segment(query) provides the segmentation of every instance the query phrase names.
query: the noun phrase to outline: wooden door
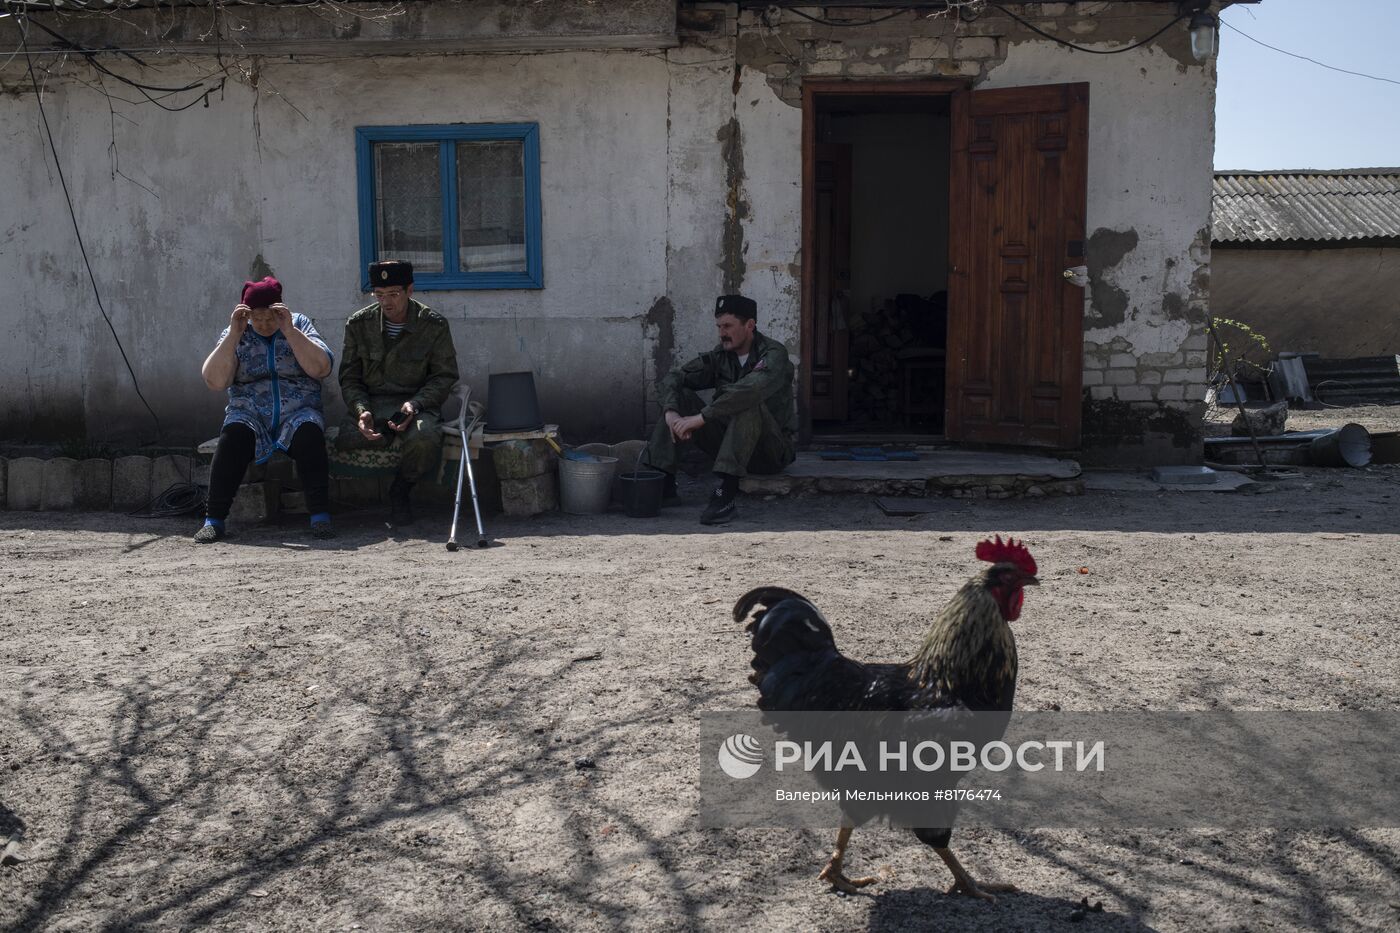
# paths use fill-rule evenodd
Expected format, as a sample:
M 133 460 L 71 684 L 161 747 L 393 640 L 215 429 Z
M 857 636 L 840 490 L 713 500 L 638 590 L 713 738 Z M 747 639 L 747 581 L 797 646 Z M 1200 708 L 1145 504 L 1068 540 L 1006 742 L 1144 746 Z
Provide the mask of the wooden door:
M 1080 444 L 1084 291 L 1065 279 L 1064 269 L 1083 264 L 1087 165 L 1088 84 L 1069 84 L 986 90 L 954 95 L 951 193 L 947 436 L 951 439 L 1002 444 L 1072 448 Z
M 815 156 L 814 212 L 814 275 L 812 302 L 812 360 L 810 408 L 812 420 L 845 421 L 848 413 L 848 363 L 849 339 L 847 310 L 850 295 L 851 146 L 841 144 L 817 144 Z

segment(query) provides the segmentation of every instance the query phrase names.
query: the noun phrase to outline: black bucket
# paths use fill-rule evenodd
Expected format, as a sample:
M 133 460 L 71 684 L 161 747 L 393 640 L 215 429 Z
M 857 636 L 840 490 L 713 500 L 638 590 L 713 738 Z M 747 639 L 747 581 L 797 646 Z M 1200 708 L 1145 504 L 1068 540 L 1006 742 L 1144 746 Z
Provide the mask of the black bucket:
M 659 514 L 662 504 L 666 474 L 652 469 L 644 469 L 641 461 L 647 448 L 643 448 L 638 453 L 633 471 L 620 473 L 618 478 L 624 511 L 629 517 L 655 517 Z
M 532 372 L 495 373 L 489 376 L 485 432 L 495 434 L 541 430 L 543 424 Z
M 625 513 L 631 517 L 656 517 L 660 511 L 663 497 L 665 474 L 654 470 L 637 470 L 621 473 L 618 478 L 621 486 L 621 492 Z

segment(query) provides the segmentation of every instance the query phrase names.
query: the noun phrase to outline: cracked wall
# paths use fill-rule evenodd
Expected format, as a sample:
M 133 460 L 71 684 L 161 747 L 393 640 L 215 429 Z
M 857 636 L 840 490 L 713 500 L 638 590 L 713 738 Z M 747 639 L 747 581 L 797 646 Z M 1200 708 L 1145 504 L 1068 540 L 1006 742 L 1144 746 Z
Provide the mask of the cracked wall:
M 140 108 L 139 123 L 110 119 L 104 96 L 59 76 L 50 80 L 45 102 L 103 300 L 170 443 L 202 440 L 217 433 L 225 398 L 204 388 L 198 372 L 250 275 L 275 270 L 291 307 L 310 316 L 335 352 L 341 349 L 345 317 L 371 300 L 361 292 L 354 128 L 358 125 L 537 122 L 540 127 L 544 289 L 418 291 L 417 296 L 451 322 L 462 374 L 484 396 L 489 373 L 530 368 L 549 418 L 568 426 L 571 439 L 612 441 L 641 435 L 656 360 L 644 343 L 669 331 L 655 303 L 667 293 L 667 63 L 658 56 L 624 52 L 566 52 L 536 55 L 349 59 L 336 63 L 263 62 L 261 86 L 277 88 L 278 98 L 230 81 L 223 98 L 178 114 Z M 27 229 L 0 227 L 0 274 L 12 285 L 5 319 L 17 338 L 0 345 L 0 431 L 10 438 L 87 438 L 125 444 L 154 440 L 154 433 L 92 295 L 31 98 L 0 98 L 0 158 L 13 167 L 5 197 L 25 206 Z M 153 70 L 145 80 L 172 85 L 202 72 L 196 61 Z M 333 377 L 324 384 L 328 419 L 338 419 L 343 409 Z M 111 174 L 112 125 L 122 170 L 131 180 Z M 704 249 L 713 266 L 718 235 Z
M 967 80 L 974 89 L 1086 81 L 1090 84 L 1088 194 L 1086 225 L 1089 278 L 1084 307 L 1084 450 L 1086 458 L 1164 463 L 1198 461 L 1206 376 L 1204 323 L 1209 291 L 1209 215 L 1213 142 L 1214 66 L 1193 61 L 1184 24 L 1138 50 L 1112 55 L 1088 55 L 1063 48 L 992 12 L 968 22 L 949 16 L 901 16 L 867 26 L 838 28 L 816 25 L 786 10 L 741 12 L 736 32 L 736 54 L 748 73 L 744 88 L 760 83 L 793 113 L 784 118 L 767 109 L 745 124 L 746 157 L 787 145 L 800 126 L 801 87 L 806 78 L 861 78 L 952 77 Z M 1157 3 L 1044 3 L 1020 8 L 1036 25 L 1079 43 L 1105 48 L 1131 44 L 1159 30 L 1174 13 Z M 786 234 L 758 235 L 770 203 L 782 215 L 791 208 L 786 185 L 776 192 L 752 186 L 750 239 L 776 250 L 788 249 L 799 263 L 798 223 Z M 842 19 L 878 18 L 886 12 L 848 10 Z
M 355 125 L 533 121 L 541 124 L 545 286 L 541 291 L 436 291 L 419 295 L 450 317 L 469 379 L 514 366 L 534 369 L 545 406 L 583 440 L 635 437 L 655 415 L 655 381 L 675 362 L 714 345 L 713 298 L 737 290 L 759 302 L 761 329 L 800 353 L 801 87 L 804 78 L 956 77 L 980 88 L 1083 81 L 1091 83 L 1085 359 L 1086 448 L 1129 439 L 1138 456 L 1192 455 L 1177 422 L 1198 423 L 1204 376 L 1203 316 L 1206 305 L 1214 69 L 1190 61 L 1184 25 L 1136 52 L 1100 57 L 1068 52 L 991 13 L 971 22 L 905 14 L 874 26 L 838 29 L 726 3 L 685 5 L 675 44 L 647 49 L 513 54 L 385 55 L 260 63 L 264 94 L 231 81 L 223 98 L 180 115 L 143 111 L 140 130 L 117 123 L 122 167 L 157 196 L 111 175 L 107 106 L 100 95 L 57 79 L 50 84 L 59 137 L 110 309 L 163 416 L 197 436 L 217 423 L 220 399 L 197 388 L 197 365 L 227 316 L 222 273 L 235 289 L 250 268 L 276 270 L 338 349 L 342 318 L 360 304 L 353 148 Z M 109 337 L 93 324 L 90 301 L 33 121 L 32 100 L 22 95 L 0 97 L 0 149 L 33 216 L 0 247 L 0 269 L 37 315 L 10 349 L 0 351 L 0 423 L 31 429 L 45 410 L 119 434 L 139 415 Z M 1162 3 L 1050 3 L 1027 9 L 1036 23 L 1082 42 L 1119 44 L 1146 37 L 1162 25 Z M 197 62 L 155 68 L 163 84 L 194 74 Z M 41 372 L 40 361 L 58 356 L 76 362 L 77 373 Z M 842 18 L 885 15 L 851 9 Z

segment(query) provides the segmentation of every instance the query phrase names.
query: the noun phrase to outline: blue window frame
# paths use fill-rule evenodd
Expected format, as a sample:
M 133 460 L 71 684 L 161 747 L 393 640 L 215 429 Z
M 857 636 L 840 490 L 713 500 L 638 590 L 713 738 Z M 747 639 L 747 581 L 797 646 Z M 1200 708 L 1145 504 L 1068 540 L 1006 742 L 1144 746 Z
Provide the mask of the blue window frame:
M 362 289 L 369 291 L 367 264 L 388 257 L 414 262 L 416 290 L 543 288 L 538 124 L 517 124 L 459 124 L 356 127 L 356 146 Z

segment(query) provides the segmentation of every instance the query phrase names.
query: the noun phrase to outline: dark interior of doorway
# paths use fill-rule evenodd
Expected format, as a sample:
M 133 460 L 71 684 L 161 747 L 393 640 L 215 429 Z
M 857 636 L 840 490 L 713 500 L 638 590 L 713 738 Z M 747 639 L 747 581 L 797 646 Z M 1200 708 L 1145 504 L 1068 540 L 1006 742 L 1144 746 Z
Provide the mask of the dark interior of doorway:
M 814 328 L 813 434 L 828 438 L 937 437 L 944 431 L 947 331 L 950 118 L 948 96 L 824 94 L 816 103 L 816 190 Z

